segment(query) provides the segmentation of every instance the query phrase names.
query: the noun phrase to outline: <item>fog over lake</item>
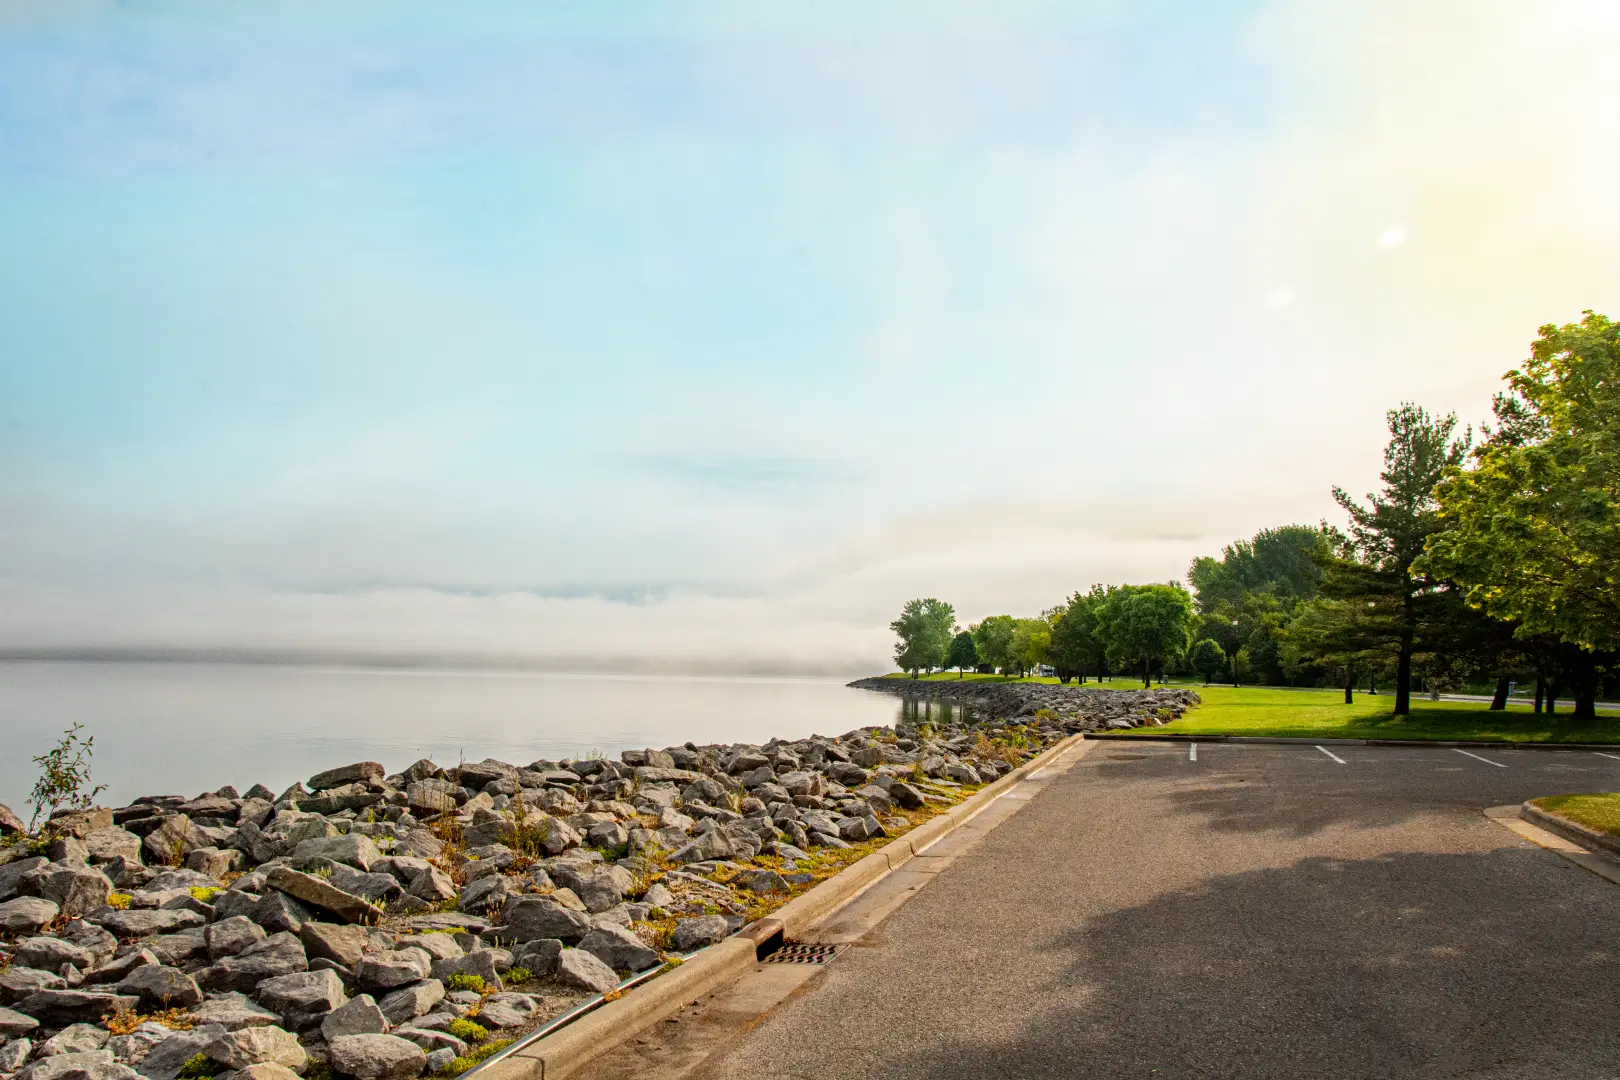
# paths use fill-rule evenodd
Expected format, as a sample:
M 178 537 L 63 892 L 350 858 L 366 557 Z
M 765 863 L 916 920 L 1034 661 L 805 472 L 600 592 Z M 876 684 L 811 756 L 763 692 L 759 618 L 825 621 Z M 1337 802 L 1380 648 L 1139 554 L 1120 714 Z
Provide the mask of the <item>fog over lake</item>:
M 30 759 L 48 750 L 61 730 L 76 721 L 94 738 L 93 777 L 109 787 L 99 801 L 116 807 L 148 793 L 194 795 L 230 784 L 242 790 L 257 782 L 278 791 L 323 769 L 357 760 L 378 760 L 393 772 L 424 756 L 444 765 L 491 757 L 522 764 L 598 752 L 612 756 L 624 749 L 840 734 L 860 726 L 893 723 L 900 705 L 891 697 L 847 688 L 840 679 L 697 677 L 195 663 L 0 662 L 0 736 L 8 750 L 0 759 L 0 799 L 20 814 L 38 769 Z

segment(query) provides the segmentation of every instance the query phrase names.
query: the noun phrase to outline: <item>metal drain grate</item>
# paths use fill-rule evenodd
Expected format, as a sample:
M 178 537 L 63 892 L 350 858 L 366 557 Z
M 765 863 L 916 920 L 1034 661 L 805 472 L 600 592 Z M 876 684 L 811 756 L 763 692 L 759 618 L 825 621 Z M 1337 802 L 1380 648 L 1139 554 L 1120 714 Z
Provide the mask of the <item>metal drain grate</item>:
M 839 945 L 790 942 L 768 955 L 762 962 L 769 963 L 822 964 L 830 962 L 839 951 Z

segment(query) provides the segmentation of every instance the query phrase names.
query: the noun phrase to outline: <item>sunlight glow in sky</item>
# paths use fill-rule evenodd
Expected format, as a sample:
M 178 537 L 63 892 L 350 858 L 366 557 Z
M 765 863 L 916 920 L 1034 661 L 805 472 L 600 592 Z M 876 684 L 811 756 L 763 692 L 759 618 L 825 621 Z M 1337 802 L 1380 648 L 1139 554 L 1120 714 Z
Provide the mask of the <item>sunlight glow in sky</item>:
M 887 619 L 911 595 L 941 595 L 966 618 L 1038 611 L 1091 582 L 1180 578 L 1189 559 L 1264 526 L 1333 517 L 1329 488 L 1375 482 L 1386 410 L 1406 398 L 1476 421 L 1541 324 L 1620 308 L 1620 145 L 1603 135 L 1620 109 L 1620 7 L 1591 2 L 821 4 L 801 16 L 759 4 L 245 4 L 0 1 L 0 647 L 197 647 L 551 658 L 566 663 L 696 662 L 714 668 L 862 671 L 887 661 Z

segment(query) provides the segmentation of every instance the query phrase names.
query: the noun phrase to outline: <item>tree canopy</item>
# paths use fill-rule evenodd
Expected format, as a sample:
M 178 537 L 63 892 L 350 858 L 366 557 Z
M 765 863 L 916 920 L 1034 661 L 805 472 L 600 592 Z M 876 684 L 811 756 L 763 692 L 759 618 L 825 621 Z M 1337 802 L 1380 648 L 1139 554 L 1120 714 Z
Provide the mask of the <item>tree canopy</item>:
M 1182 656 L 1191 645 L 1195 621 L 1193 601 L 1185 589 L 1176 584 L 1121 586 L 1109 591 L 1097 612 L 1097 635 L 1103 642 L 1110 657 L 1129 663 L 1140 663 L 1145 686 L 1150 685 L 1152 666 Z
M 915 677 L 918 671 L 927 671 L 945 664 L 952 636 L 956 629 L 954 609 L 949 604 L 934 598 L 912 599 L 905 605 L 899 618 L 890 624 L 890 629 L 900 638 L 895 649 L 896 664 Z

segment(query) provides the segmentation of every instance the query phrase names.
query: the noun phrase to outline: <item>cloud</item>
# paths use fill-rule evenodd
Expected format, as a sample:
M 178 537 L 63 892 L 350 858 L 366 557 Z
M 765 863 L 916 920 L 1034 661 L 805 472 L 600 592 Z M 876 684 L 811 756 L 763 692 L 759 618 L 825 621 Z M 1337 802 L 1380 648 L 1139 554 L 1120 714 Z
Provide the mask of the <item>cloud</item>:
M 1379 249 L 1388 250 L 1401 246 L 1406 241 L 1406 230 L 1404 226 L 1396 225 L 1385 230 L 1377 236 L 1376 245 Z

